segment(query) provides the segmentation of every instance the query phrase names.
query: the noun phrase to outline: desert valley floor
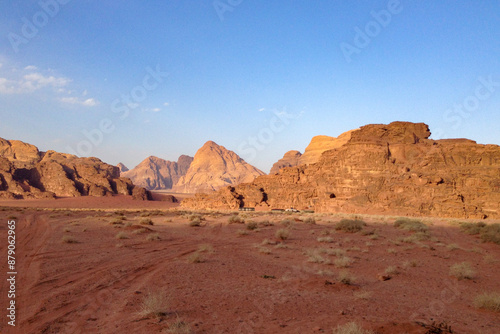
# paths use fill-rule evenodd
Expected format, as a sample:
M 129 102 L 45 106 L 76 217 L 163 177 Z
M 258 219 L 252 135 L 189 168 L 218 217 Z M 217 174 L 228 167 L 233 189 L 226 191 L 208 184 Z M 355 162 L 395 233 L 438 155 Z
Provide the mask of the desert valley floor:
M 352 322 L 373 333 L 500 333 L 500 313 L 478 307 L 476 297 L 482 294 L 500 293 L 500 248 L 499 244 L 482 242 L 478 235 L 465 234 L 458 224 L 467 220 L 424 218 L 408 228 L 393 225 L 399 217 L 310 213 L 230 212 L 191 212 L 164 202 L 134 201 L 118 197 L 88 198 L 59 200 L 25 200 L 0 202 L 1 255 L 6 254 L 7 220 L 16 220 L 17 298 L 18 311 L 15 329 L 7 325 L 3 313 L 0 333 L 331 333 L 336 328 Z M 361 220 L 367 224 L 352 234 L 338 224 L 342 219 Z M 1 306 L 5 313 L 7 282 L 2 279 Z M 4 259 L 0 268 L 4 274 L 8 271 Z

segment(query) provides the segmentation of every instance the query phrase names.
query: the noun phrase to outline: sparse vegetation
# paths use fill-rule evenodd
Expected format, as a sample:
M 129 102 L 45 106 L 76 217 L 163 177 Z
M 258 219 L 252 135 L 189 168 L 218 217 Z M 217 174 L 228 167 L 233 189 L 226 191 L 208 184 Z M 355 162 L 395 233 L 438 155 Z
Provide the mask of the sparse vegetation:
M 426 232 L 429 228 L 419 220 L 407 218 L 399 218 L 394 222 L 394 226 L 400 229 L 401 229 L 413 232 Z
M 464 222 L 460 224 L 461 229 L 466 233 L 472 235 L 476 235 L 480 233 L 482 229 L 486 226 L 486 224 L 482 222 L 476 223 L 472 223 Z
M 475 276 L 475 271 L 470 264 L 471 263 L 465 262 L 461 262 L 463 263 L 458 263 L 451 266 L 450 269 L 450 275 L 455 277 L 460 280 L 465 279 L 473 279 Z
M 284 219 L 279 223 L 282 225 L 286 227 L 291 227 L 294 223 L 295 222 L 291 219 L 290 219 L 286 218 L 288 219 Z
M 275 234 L 276 238 L 277 238 L 283 241 L 288 239 L 290 235 L 290 231 L 287 229 L 278 229 Z
M 364 290 L 360 290 L 362 291 L 357 291 L 353 293 L 353 294 L 356 299 L 360 299 L 367 300 L 373 295 L 373 292 Z
M 128 233 L 122 232 L 120 232 L 116 234 L 115 238 L 118 239 L 127 239 L 129 238 L 127 234 Z
M 497 223 L 493 224 L 487 225 L 482 228 L 480 233 L 480 237 L 483 242 L 490 242 L 495 243 L 500 245 L 500 223 Z
M 201 244 L 203 245 L 199 245 L 198 250 L 198 252 L 206 252 L 210 253 L 214 252 L 214 249 L 212 245 L 208 244 Z
M 197 251 L 193 253 L 187 258 L 187 259 L 189 263 L 202 263 L 206 261 L 201 253 L 202 252 Z
M 408 260 L 403 263 L 403 268 L 416 267 L 418 266 L 418 262 L 415 260 Z
M 142 218 L 144 219 L 141 219 L 139 223 L 142 225 L 154 225 L 153 221 L 151 219 L 147 218 Z
M 145 228 L 140 228 L 135 230 L 131 233 L 136 234 L 140 234 L 148 232 L 149 230 Z
M 387 251 L 388 253 L 395 254 L 397 253 L 397 250 L 393 248 L 388 248 Z
M 141 308 L 139 312 L 140 315 L 146 317 L 160 317 L 166 315 L 168 311 L 169 305 L 169 299 L 163 291 L 154 291 L 156 292 L 149 291 L 144 297 L 143 302 L 142 300 Z
M 240 229 L 240 230 L 237 231 L 237 234 L 240 236 L 244 236 L 249 234 L 248 231 Z
M 341 256 L 343 257 L 338 257 L 338 258 L 334 260 L 334 265 L 338 268 L 346 268 L 350 266 L 353 262 L 354 261 L 350 258 L 346 256 Z
M 341 326 L 340 325 L 336 328 L 333 330 L 333 334 L 371 334 L 374 332 L 366 330 L 365 330 L 355 322 L 351 322 Z
M 261 246 L 259 247 L 258 248 L 259 252 L 263 254 L 271 254 L 271 249 L 270 249 L 266 247 Z
M 390 266 L 386 268 L 384 272 L 386 273 L 384 274 L 391 275 L 395 275 L 399 274 L 399 271 L 397 267 L 395 266 Z
M 161 240 L 160 235 L 157 233 L 153 233 L 149 234 L 146 238 L 147 241 L 154 241 Z
M 316 220 L 312 217 L 309 217 L 305 219 L 302 221 L 306 224 L 316 224 Z
M 345 270 L 343 270 L 338 274 L 337 279 L 340 283 L 347 285 L 353 285 L 356 279 L 349 271 Z
M 474 300 L 474 305 L 475 307 L 487 310 L 498 312 L 500 312 L 500 293 L 486 293 L 486 292 L 477 296 Z
M 338 230 L 349 233 L 354 233 L 358 232 L 362 230 L 366 224 L 365 222 L 361 220 L 343 219 L 335 225 L 335 229 Z
M 261 226 L 267 227 L 268 226 L 273 226 L 274 224 L 268 220 L 262 220 L 264 221 L 260 221 L 258 224 Z
M 318 237 L 317 240 L 318 242 L 325 243 L 330 243 L 334 242 L 334 239 L 330 237 Z
M 253 221 L 249 221 L 246 225 L 246 228 L 249 230 L 256 230 L 258 227 L 258 223 Z
M 245 223 L 245 219 L 238 215 L 232 215 L 228 220 L 230 224 L 235 224 L 235 223 L 239 224 L 243 224 Z
M 66 235 L 62 237 L 62 242 L 65 243 L 74 244 L 79 242 L 72 236 Z
M 164 332 L 170 334 L 189 334 L 193 333 L 190 325 L 184 321 L 179 318 L 177 318 L 177 320 L 169 324 L 168 328 L 165 329 Z
M 196 217 L 191 220 L 190 221 L 189 226 L 193 227 L 197 227 L 201 226 L 201 219 L 198 217 Z
M 310 249 L 305 251 L 305 254 L 308 258 L 308 262 L 314 263 L 329 264 L 332 262 L 327 258 L 326 258 L 321 255 L 321 251 L 317 249 Z

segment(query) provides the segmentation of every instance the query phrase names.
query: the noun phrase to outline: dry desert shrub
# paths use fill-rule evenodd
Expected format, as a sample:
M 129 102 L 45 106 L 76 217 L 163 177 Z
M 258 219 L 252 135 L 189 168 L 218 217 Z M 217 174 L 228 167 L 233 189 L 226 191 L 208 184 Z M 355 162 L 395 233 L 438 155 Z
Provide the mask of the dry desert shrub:
M 419 220 L 407 218 L 399 218 L 394 222 L 394 226 L 400 229 L 401 229 L 413 232 L 426 232 L 429 228 Z
M 396 254 L 397 252 L 397 250 L 393 248 L 389 248 L 388 250 L 387 248 L 387 252 L 392 254 Z
M 237 231 L 237 234 L 240 236 L 244 236 L 249 234 L 248 231 L 245 230 L 241 230 L 241 229 Z
M 208 244 L 203 244 L 198 246 L 198 252 L 202 252 L 213 253 L 214 251 L 214 249 L 212 245 Z
M 302 221 L 306 224 L 316 224 L 316 221 L 313 217 L 309 217 L 304 220 Z
M 498 223 L 494 223 L 496 224 L 487 225 L 483 227 L 480 233 L 481 240 L 484 242 L 490 242 L 495 243 L 500 245 L 500 224 Z
M 457 244 L 455 243 L 451 243 L 453 244 L 449 244 L 445 247 L 449 250 L 451 251 L 462 248 Z
M 189 334 L 193 333 L 191 328 L 189 324 L 179 318 L 177 318 L 177 320 L 169 324 L 168 328 L 167 328 L 163 331 L 164 333 L 173 334 Z
M 335 334 L 371 334 L 374 332 L 367 330 L 365 330 L 355 322 L 351 322 L 341 326 L 340 325 L 336 328 L 334 329 L 332 333 Z
M 261 226 L 267 227 L 268 226 L 274 226 L 274 223 L 273 223 L 268 220 L 262 220 L 264 221 L 260 221 L 258 224 Z
M 486 293 L 486 292 L 479 295 L 477 296 L 474 301 L 474 306 L 478 308 L 489 310 L 497 312 L 500 312 L 500 293 Z
M 338 257 L 338 258 L 334 260 L 334 265 L 338 268 L 346 268 L 350 266 L 353 262 L 354 261 L 350 258 L 346 256 L 341 256 L 343 257 Z
M 79 242 L 72 236 L 66 235 L 62 237 L 62 242 L 65 243 L 74 244 Z
M 193 227 L 197 227 L 201 226 L 201 219 L 198 217 L 196 217 L 191 220 L 190 221 L 189 226 Z
M 236 224 L 234 223 L 240 224 L 244 224 L 245 222 L 244 218 L 238 215 L 233 215 L 229 218 L 228 222 L 231 224 Z
M 354 233 L 358 232 L 362 230 L 366 224 L 364 221 L 360 220 L 347 219 L 343 219 L 335 225 L 335 229 L 338 230 L 349 233 Z
M 471 235 L 476 235 L 480 233 L 482 229 L 486 226 L 486 224 L 482 222 L 477 223 L 473 223 L 463 222 L 464 223 L 460 223 L 460 227 L 462 230 L 464 232 Z
M 317 240 L 318 242 L 323 243 L 333 243 L 334 241 L 334 239 L 330 237 L 318 237 Z
M 151 219 L 147 218 L 142 218 L 144 219 L 141 219 L 139 223 L 142 225 L 154 225 L 153 221 Z
M 403 263 L 403 268 L 407 269 L 408 268 L 412 267 L 416 267 L 418 266 L 418 262 L 415 260 L 408 260 Z
M 140 234 L 148 232 L 148 229 L 144 228 L 140 228 L 135 230 L 131 233 L 136 234 Z
M 391 275 L 395 275 L 399 274 L 399 271 L 397 267 L 395 266 L 390 266 L 386 268 L 384 272 L 386 273 L 384 274 Z
M 258 223 L 253 221 L 249 221 L 246 225 L 246 228 L 249 230 L 256 230 L 258 227 Z
M 332 262 L 327 258 L 323 257 L 321 254 L 321 250 L 317 249 L 309 249 L 308 251 L 307 249 L 304 253 L 308 258 L 308 262 L 315 263 L 325 264 L 329 264 Z
M 157 233 L 151 233 L 153 234 L 149 234 L 146 238 L 147 241 L 154 241 L 161 240 L 160 235 Z
M 353 293 L 353 294 L 356 299 L 360 299 L 367 300 L 373 295 L 373 292 L 364 290 L 360 290 L 362 291 L 357 291 Z
M 353 285 L 356 279 L 349 271 L 345 270 L 344 270 L 340 272 L 337 277 L 338 282 L 339 282 L 346 285 Z
M 62 230 L 65 232 L 71 232 L 71 229 L 68 227 L 66 227 Z
M 471 263 L 465 262 L 461 262 L 463 263 L 458 263 L 451 266 L 450 269 L 450 275 L 455 277 L 460 280 L 465 279 L 473 279 L 475 276 L 475 271 L 470 264 Z
M 275 234 L 276 238 L 277 238 L 283 241 L 288 239 L 290 235 L 290 231 L 287 229 L 278 229 Z
M 290 227 L 293 226 L 294 222 L 292 219 L 288 219 L 288 218 L 286 219 L 282 219 L 284 220 L 280 221 L 280 224 L 286 227 Z
M 150 291 L 145 295 L 140 308 L 139 315 L 146 317 L 160 317 L 166 315 L 168 311 L 169 305 L 169 299 L 164 291 L 158 290 L 160 291 Z
M 124 232 L 120 232 L 116 234 L 115 238 L 118 239 L 127 239 L 129 238 L 127 234 Z
M 198 251 L 197 251 L 193 253 L 187 258 L 188 263 L 201 263 L 205 262 L 205 260 L 202 254 Z
M 271 254 L 271 249 L 267 248 L 268 247 L 259 246 L 258 249 L 260 253 L 265 254 Z

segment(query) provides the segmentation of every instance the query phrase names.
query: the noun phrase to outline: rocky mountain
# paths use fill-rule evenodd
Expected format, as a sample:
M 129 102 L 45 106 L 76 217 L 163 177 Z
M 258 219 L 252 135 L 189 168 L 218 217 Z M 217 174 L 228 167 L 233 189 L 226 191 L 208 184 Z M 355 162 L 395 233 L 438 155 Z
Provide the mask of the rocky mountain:
M 150 190 L 171 189 L 187 171 L 193 160 L 193 158 L 182 154 L 176 162 L 169 161 L 153 156 L 148 157 L 133 169 L 126 172 L 121 173 L 121 176 L 130 178 L 134 184 Z
M 208 141 L 197 151 L 191 164 L 185 175 L 181 177 L 171 190 L 176 192 L 193 193 L 200 191 L 213 191 L 229 185 L 236 185 L 243 182 L 251 182 L 258 176 L 265 174 L 256 168 L 247 163 L 235 153 L 219 145 L 212 141 Z
M 129 171 L 129 170 L 124 164 L 120 162 L 120 163 L 117 164 L 118 169 L 119 167 L 120 173 L 121 173 Z
M 270 174 L 278 173 L 281 168 L 298 166 L 306 164 L 310 164 L 318 162 L 323 152 L 340 147 L 347 143 L 351 137 L 351 133 L 355 130 L 351 130 L 342 134 L 338 137 L 333 137 L 321 135 L 313 137 L 310 143 L 306 148 L 303 155 L 298 151 L 293 150 L 286 153 L 285 154 L 282 159 L 275 163 L 271 169 Z
M 106 196 L 116 194 L 132 195 L 135 199 L 148 199 L 150 195 L 144 188 L 134 186 L 129 179 L 120 177 L 118 167 L 107 164 L 96 158 L 79 158 L 73 155 L 60 153 L 54 151 L 40 152 L 36 146 L 18 141 L 11 141 L 0 138 L 0 198 L 44 198 L 90 196 Z
M 310 209 L 322 212 L 367 213 L 470 218 L 500 218 L 500 145 L 481 145 L 471 140 L 463 139 L 431 140 L 428 126 L 422 123 L 394 122 L 388 125 L 376 124 L 364 126 L 350 133 L 350 139 L 340 147 L 323 152 L 318 162 L 307 165 L 285 168 L 278 174 L 257 177 L 254 181 L 224 188 L 213 194 L 197 194 L 194 198 L 183 200 L 182 205 L 189 208 L 230 209 L 246 206 L 266 209 L 294 207 L 300 209 Z

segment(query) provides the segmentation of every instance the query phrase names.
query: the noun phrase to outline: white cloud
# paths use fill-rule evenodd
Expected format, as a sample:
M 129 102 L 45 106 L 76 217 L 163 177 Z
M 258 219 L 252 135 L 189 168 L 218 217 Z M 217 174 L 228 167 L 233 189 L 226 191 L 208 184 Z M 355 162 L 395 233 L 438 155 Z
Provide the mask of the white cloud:
M 88 91 L 86 90 L 84 90 L 82 94 L 82 96 L 87 96 L 88 95 Z
M 17 80 L 13 79 L 4 78 L 0 78 L 0 93 L 5 94 L 19 94 L 30 93 L 47 87 L 58 88 L 66 87 L 65 86 L 72 81 L 67 78 L 62 77 L 46 76 L 40 73 L 32 73 L 23 76 L 22 78 Z
M 24 70 L 37 70 L 37 67 L 32 65 L 29 65 L 25 67 Z
M 99 103 L 98 101 L 93 98 L 91 98 L 84 100 L 80 99 L 76 97 L 64 97 L 59 99 L 60 102 L 69 104 L 86 106 L 87 107 L 93 107 L 98 105 Z
M 159 108 L 153 108 L 152 111 L 154 112 L 158 112 L 162 110 Z
M 267 109 L 263 108 L 261 108 L 257 111 L 262 112 L 266 110 Z
M 3 65 L 2 62 L 1 64 L 0 62 L 0 69 Z
M 170 103 L 166 102 L 162 105 L 167 106 L 169 106 L 169 104 Z

